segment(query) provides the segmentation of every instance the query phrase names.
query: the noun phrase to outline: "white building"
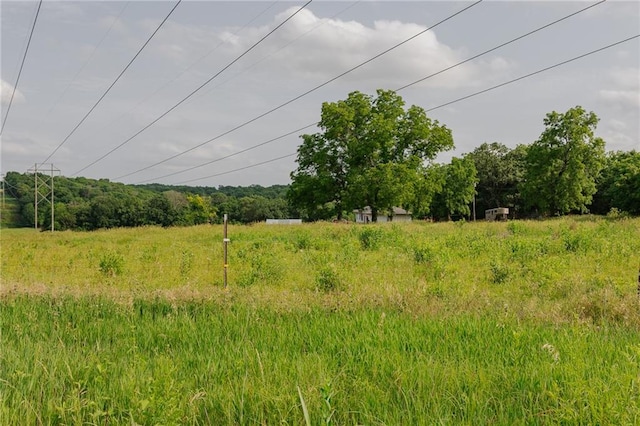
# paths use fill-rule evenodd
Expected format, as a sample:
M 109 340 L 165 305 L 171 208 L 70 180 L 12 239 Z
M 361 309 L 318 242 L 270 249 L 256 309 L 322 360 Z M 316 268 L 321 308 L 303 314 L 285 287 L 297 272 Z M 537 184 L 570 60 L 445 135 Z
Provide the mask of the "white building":
M 409 222 L 413 219 L 411 213 L 401 208 L 397 207 L 393 207 L 393 214 L 389 216 L 385 215 L 383 211 L 378 211 L 377 222 Z M 370 207 L 368 205 L 362 209 L 357 209 L 352 212 L 355 214 L 355 219 L 356 223 L 368 223 L 372 222 L 372 212 Z

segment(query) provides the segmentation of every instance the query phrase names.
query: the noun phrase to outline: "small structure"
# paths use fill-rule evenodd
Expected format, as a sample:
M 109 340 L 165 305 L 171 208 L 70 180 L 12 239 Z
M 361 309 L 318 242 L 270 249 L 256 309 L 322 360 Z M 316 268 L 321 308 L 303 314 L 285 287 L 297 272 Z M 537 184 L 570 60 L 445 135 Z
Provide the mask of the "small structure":
M 508 219 L 509 209 L 507 208 L 498 207 L 498 208 L 489 209 L 485 211 L 485 219 L 488 221 L 505 221 Z
M 393 207 L 393 214 L 388 216 L 383 214 L 378 214 L 377 222 L 408 222 L 412 221 L 412 214 L 404 209 L 397 207 Z M 372 222 L 372 212 L 370 207 L 368 205 L 362 209 L 357 209 L 352 212 L 355 214 L 355 219 L 356 223 L 368 223 Z
M 266 224 L 275 225 L 298 225 L 302 224 L 302 219 L 266 219 Z

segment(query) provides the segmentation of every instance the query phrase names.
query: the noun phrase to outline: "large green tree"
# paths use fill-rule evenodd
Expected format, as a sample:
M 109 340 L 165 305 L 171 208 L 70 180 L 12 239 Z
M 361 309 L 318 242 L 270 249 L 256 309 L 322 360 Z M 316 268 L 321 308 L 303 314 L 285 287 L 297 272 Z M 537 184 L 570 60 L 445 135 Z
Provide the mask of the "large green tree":
M 594 112 L 586 112 L 581 106 L 577 106 L 564 113 L 549 112 L 544 120 L 545 129 L 538 140 L 529 147 L 527 153 L 525 178 L 522 187 L 523 198 L 528 205 L 537 209 L 544 214 L 565 214 L 571 211 L 586 212 L 596 190 L 596 182 L 605 161 L 604 141 L 594 135 L 599 120 Z
M 415 194 L 415 181 L 419 179 L 419 173 L 426 161 L 433 160 L 438 153 L 453 148 L 453 140 L 449 129 L 428 118 L 424 110 L 416 105 L 406 109 L 403 99 L 393 91 L 378 90 L 375 97 L 357 91 L 349 94 L 346 100 L 322 104 L 321 119 L 318 125 L 321 132 L 302 136 L 303 142 L 298 151 L 298 168 L 291 174 L 292 182 L 289 198 L 293 206 L 312 219 L 330 214 L 340 219 L 344 211 L 369 205 L 375 222 L 379 211 L 390 211 L 394 205 L 409 205 Z
M 500 143 L 495 142 L 491 143 L 484 143 L 467 155 L 473 160 L 477 172 L 476 201 L 478 213 L 488 209 L 498 207 L 509 207 L 513 213 L 520 208 L 521 199 L 519 187 L 522 183 L 525 171 L 526 145 L 518 145 L 514 150 Z

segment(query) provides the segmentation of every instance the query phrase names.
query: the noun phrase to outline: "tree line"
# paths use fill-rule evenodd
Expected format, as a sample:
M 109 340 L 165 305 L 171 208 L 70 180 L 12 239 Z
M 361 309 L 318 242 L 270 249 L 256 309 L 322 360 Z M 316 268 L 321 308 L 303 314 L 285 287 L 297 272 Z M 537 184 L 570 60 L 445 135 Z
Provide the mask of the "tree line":
M 353 209 L 370 208 L 375 222 L 377 214 L 392 214 L 394 205 L 412 210 L 414 217 L 435 219 L 470 218 L 473 202 L 480 218 L 486 209 L 497 207 L 509 207 L 512 217 L 542 217 L 575 213 L 593 213 L 624 212 L 635 215 L 640 214 L 640 156 L 637 151 L 605 153 L 605 142 L 594 134 L 599 120 L 595 114 L 577 106 L 563 113 L 551 112 L 544 119 L 545 130 L 535 142 L 510 148 L 498 142 L 484 143 L 471 152 L 444 164 L 433 162 L 437 155 L 454 148 L 452 133 L 446 126 L 428 117 L 423 109 L 414 105 L 406 109 L 401 97 L 392 91 L 378 90 L 375 97 L 354 91 L 344 100 L 322 104 L 319 133 L 302 135 L 303 142 L 297 152 L 298 167 L 291 175 L 290 202 L 306 220 L 322 220 L 342 217 Z
M 288 185 L 277 185 L 266 187 L 255 185 L 244 187 L 222 186 L 218 188 L 175 186 L 157 184 L 139 185 L 127 185 L 103 179 L 54 177 L 54 226 L 56 230 L 93 230 L 97 229 L 154 225 L 167 227 L 172 226 L 186 226 L 221 222 L 225 213 L 233 223 L 250 223 L 272 218 L 290 218 L 290 209 L 286 197 Z M 5 189 L 7 194 L 18 201 L 20 222 L 14 226 L 35 227 L 35 206 L 34 175 L 9 172 L 5 177 Z M 38 228 L 51 229 L 50 204 L 44 201 L 38 204 Z M 46 182 L 51 178 L 41 173 L 40 178 Z
M 406 109 L 403 99 L 393 91 L 378 90 L 375 97 L 353 91 L 346 99 L 322 105 L 318 133 L 302 135 L 302 143 L 297 152 L 297 168 L 291 174 L 292 185 L 234 187 L 230 186 L 208 187 L 173 186 L 160 184 L 127 185 L 102 179 L 55 177 L 55 229 L 89 230 L 150 225 L 183 226 L 220 222 L 225 213 L 233 223 L 250 223 L 272 218 L 301 218 L 307 221 L 351 219 L 353 210 L 370 207 L 375 221 L 378 215 L 391 215 L 394 207 L 405 207 L 416 217 L 437 220 L 471 219 L 473 206 L 479 219 L 487 208 L 508 207 L 512 218 L 539 217 L 588 212 L 640 215 L 640 155 L 637 151 L 605 153 L 605 142 L 594 134 L 599 120 L 595 114 L 577 106 L 563 113 L 551 112 L 544 119 L 545 129 L 536 141 L 511 148 L 498 142 L 484 143 L 472 151 L 445 164 L 435 162 L 436 155 L 454 148 L 452 132 L 444 125 L 428 117 L 422 108 L 414 105 Z M 5 191 L 18 201 L 21 221 L 18 226 L 35 226 L 34 175 L 9 172 L 5 177 Z M 37 228 L 51 229 L 50 205 L 39 203 Z

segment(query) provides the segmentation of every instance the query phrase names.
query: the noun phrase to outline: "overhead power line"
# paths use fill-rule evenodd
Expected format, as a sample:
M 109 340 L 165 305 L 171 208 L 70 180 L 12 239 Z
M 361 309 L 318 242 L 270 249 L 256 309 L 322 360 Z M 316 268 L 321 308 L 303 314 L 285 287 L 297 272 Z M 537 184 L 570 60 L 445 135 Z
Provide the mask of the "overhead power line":
M 119 117 L 106 124 L 103 128 L 108 128 L 118 121 L 122 118 L 129 115 L 141 105 L 150 99 L 172 83 L 177 80 L 186 73 L 203 60 L 208 57 L 230 39 L 229 38 L 222 40 L 215 46 L 206 53 L 192 63 L 175 76 L 159 87 L 152 93 L 139 102 L 133 107 L 127 111 L 122 113 Z M 274 1 L 268 6 L 251 19 L 240 28 L 234 31 L 233 36 L 238 34 L 274 6 L 278 1 Z
M 427 112 L 442 108 L 449 105 L 483 94 L 496 89 L 522 80 L 550 70 L 586 57 L 625 43 L 635 39 L 640 38 L 640 34 L 638 34 L 619 41 L 574 57 L 572 58 L 524 75 L 519 77 L 471 94 L 439 105 L 425 110 Z M 228 174 L 244 170 L 273 162 L 296 155 L 296 153 L 292 153 L 286 155 L 239 168 L 223 172 L 176 183 L 178 185 L 197 181 Z
M 450 70 L 478 58 L 508 45 L 540 31 L 594 7 L 605 2 L 607 0 L 602 0 L 598 2 L 537 28 L 510 40 L 459 62 L 406 85 L 394 90 L 397 92 Z M 293 131 L 234 153 L 218 158 L 178 171 L 143 181 L 141 183 L 148 182 L 154 180 L 166 178 L 197 169 L 211 164 L 257 148 L 281 139 L 296 132 L 301 131 L 316 125 L 315 122 Z
M 0 129 L 0 136 L 5 128 L 6 123 L 18 85 L 24 66 L 27 55 L 39 14 L 42 4 L 42 0 L 38 4 L 38 5 L 33 23 L 30 32 L 27 44 L 25 50 L 17 76 L 15 84 L 11 95 L 6 114 L 3 121 L 2 126 Z
M 94 165 L 114 152 L 132 140 L 140 134 L 160 120 L 183 103 L 213 80 L 247 54 L 296 15 L 310 4 L 314 0 L 310 0 L 302 6 L 259 40 L 248 49 L 224 67 L 210 78 L 173 106 L 126 140 L 96 160 L 76 172 L 71 175 L 74 176 Z
M 145 167 L 115 178 L 116 179 L 121 179 L 138 173 L 169 161 L 179 157 L 198 148 L 214 141 L 258 120 L 282 108 L 319 89 L 365 65 L 414 39 L 432 29 L 482 2 L 484 0 L 479 0 L 464 8 L 431 26 L 425 29 L 363 62 L 299 95 L 235 127 L 199 144 L 165 159 Z
M 178 0 L 173 7 L 162 21 L 151 35 L 121 72 L 97 101 L 89 110 L 79 122 L 63 140 L 43 162 L 46 163 L 67 141 L 90 115 L 115 85 L 144 49 L 165 23 L 181 2 L 183 0 Z

